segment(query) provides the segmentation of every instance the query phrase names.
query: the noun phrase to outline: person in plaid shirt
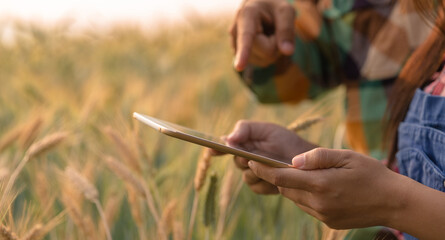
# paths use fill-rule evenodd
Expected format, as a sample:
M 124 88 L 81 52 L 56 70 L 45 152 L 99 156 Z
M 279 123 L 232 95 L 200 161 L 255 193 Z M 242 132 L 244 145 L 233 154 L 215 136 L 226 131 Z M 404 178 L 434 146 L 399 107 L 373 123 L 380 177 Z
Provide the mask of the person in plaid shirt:
M 445 158 L 439 158 L 445 154 L 445 134 L 436 131 L 444 131 L 441 111 L 445 105 L 445 98 L 441 97 L 445 72 L 435 74 L 431 79 L 425 76 L 437 70 L 445 51 L 445 21 L 442 17 L 445 3 L 441 0 L 437 1 L 414 0 L 410 1 L 380 0 L 302 0 L 289 3 L 283 0 L 246 0 L 237 15 L 231 31 L 235 53 L 234 67 L 240 72 L 241 78 L 262 103 L 298 102 L 304 99 L 313 98 L 337 85 L 344 84 L 347 90 L 345 102 L 347 117 L 347 144 L 355 151 L 323 149 L 305 141 L 282 127 L 269 123 L 245 121 L 240 121 L 226 140 L 229 145 L 241 146 L 254 150 L 267 151 L 292 159 L 293 168 L 274 168 L 238 157 L 234 162 L 243 170 L 244 180 L 253 191 L 262 194 L 279 193 L 293 201 L 303 210 L 336 229 L 386 226 L 411 234 L 404 234 L 406 239 L 443 239 L 445 232 L 443 225 L 445 221 Z M 394 163 L 397 150 L 397 158 L 402 173 L 410 178 L 392 171 L 378 161 L 388 155 L 383 149 L 383 121 L 387 107 L 389 110 L 390 164 Z M 432 165 L 416 165 L 425 154 L 439 159 Z M 432 29 L 425 18 L 432 15 L 439 31 Z

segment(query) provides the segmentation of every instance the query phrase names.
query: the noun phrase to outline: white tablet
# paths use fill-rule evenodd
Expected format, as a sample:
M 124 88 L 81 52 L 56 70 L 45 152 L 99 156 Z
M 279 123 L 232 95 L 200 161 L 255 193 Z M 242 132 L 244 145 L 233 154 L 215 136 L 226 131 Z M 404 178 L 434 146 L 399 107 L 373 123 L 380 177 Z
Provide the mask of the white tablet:
M 133 114 L 134 118 L 155 129 L 169 136 L 186 141 L 217 150 L 217 151 L 231 154 L 242 157 L 247 159 L 256 161 L 275 167 L 283 168 L 287 167 L 291 167 L 293 166 L 283 161 L 282 161 L 247 151 L 244 149 L 228 146 L 219 138 L 207 135 L 191 129 L 175 124 L 168 122 L 135 112 Z

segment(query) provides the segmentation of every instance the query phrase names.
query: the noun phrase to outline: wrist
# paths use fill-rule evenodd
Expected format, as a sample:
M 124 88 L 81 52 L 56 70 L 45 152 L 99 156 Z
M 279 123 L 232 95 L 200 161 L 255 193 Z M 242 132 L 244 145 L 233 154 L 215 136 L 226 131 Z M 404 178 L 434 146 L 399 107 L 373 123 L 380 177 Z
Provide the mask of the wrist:
M 411 188 L 414 182 L 413 180 L 407 177 L 397 173 L 391 171 L 392 178 L 388 178 L 387 184 L 388 182 L 389 188 L 388 195 L 386 199 L 387 205 L 387 213 L 383 220 L 383 226 L 385 226 L 400 230 L 402 229 L 401 224 L 409 214 L 407 212 L 409 211 L 412 199 L 410 194 Z

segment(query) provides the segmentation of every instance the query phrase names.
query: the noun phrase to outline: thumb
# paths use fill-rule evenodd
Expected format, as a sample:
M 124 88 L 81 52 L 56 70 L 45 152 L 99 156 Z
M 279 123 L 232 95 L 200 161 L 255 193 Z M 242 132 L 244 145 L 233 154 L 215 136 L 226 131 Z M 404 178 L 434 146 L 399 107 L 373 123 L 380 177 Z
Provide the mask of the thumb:
M 338 150 L 321 148 L 317 148 L 302 154 L 295 156 L 292 160 L 292 165 L 296 168 L 304 170 L 326 169 L 331 168 L 339 168 L 345 165 L 347 156 L 347 151 L 343 150 Z

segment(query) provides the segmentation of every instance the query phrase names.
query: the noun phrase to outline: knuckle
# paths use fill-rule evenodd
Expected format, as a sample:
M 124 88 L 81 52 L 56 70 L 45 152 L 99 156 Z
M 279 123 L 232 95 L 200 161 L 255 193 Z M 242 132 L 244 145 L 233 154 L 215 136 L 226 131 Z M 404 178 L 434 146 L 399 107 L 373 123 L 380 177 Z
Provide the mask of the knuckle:
M 329 181 L 325 178 L 318 178 L 312 182 L 312 186 L 311 186 L 313 191 L 319 193 L 323 193 L 327 191 L 328 191 L 329 187 L 328 188 Z
M 343 150 L 343 157 L 346 158 L 350 158 L 354 155 L 354 151 L 347 149 L 348 150 Z
M 248 170 L 244 170 L 243 173 L 243 181 L 247 183 L 248 185 L 252 185 L 259 182 L 261 180 L 253 174 L 252 171 Z
M 286 181 L 285 177 L 282 176 L 284 175 L 278 174 L 274 174 L 272 180 L 273 178 L 273 180 L 272 184 L 276 186 L 285 186 Z
M 241 127 L 247 125 L 249 121 L 247 120 L 241 119 L 243 120 L 238 120 L 236 124 L 236 127 Z
M 326 149 L 322 148 L 318 148 L 314 149 L 312 153 L 312 157 L 317 160 L 323 159 L 326 155 L 327 154 Z
M 240 35 L 241 38 L 245 41 L 249 39 L 251 39 L 250 41 L 252 40 L 255 34 L 254 31 L 246 29 L 242 31 Z M 244 43 L 247 44 L 247 42 Z
M 278 14 L 286 14 L 286 16 L 295 16 L 295 11 L 292 5 L 286 2 L 282 2 L 278 4 L 276 10 Z
M 257 7 L 252 4 L 246 4 L 244 7 L 239 10 L 239 16 L 244 17 L 250 17 L 254 15 L 258 12 Z
M 287 195 L 288 197 L 289 190 L 288 188 L 280 187 L 278 187 L 278 190 L 280 194 L 286 197 Z

